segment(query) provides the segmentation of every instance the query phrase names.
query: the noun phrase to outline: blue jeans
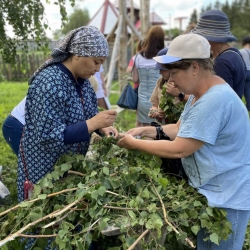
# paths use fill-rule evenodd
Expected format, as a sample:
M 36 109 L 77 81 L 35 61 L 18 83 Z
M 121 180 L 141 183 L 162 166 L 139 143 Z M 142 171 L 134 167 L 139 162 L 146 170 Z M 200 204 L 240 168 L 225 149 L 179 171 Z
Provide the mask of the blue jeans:
M 248 70 L 247 73 L 245 82 L 244 95 L 245 97 L 247 110 L 250 111 L 250 70 Z
M 4 122 L 2 129 L 2 131 L 4 138 L 11 148 L 16 155 L 18 155 L 19 147 L 22 134 L 23 126 L 24 126 L 19 120 L 14 117 L 10 115 L 9 115 Z
M 239 210 L 224 208 L 225 211 L 226 209 L 227 215 L 227 219 L 231 222 L 232 226 L 232 235 L 231 233 L 226 241 L 223 240 L 219 242 L 219 245 L 217 245 L 208 240 L 209 241 L 204 241 L 202 240 L 208 236 L 208 234 L 207 236 L 202 228 L 198 233 L 197 238 L 197 250 L 242 250 L 242 249 L 244 242 L 246 230 L 250 216 L 250 211 L 248 210 Z

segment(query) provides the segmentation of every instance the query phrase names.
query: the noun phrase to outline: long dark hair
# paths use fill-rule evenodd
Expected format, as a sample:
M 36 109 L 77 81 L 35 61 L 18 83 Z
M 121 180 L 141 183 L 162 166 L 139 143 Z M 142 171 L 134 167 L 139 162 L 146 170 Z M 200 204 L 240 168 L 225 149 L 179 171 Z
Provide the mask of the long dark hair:
M 164 48 L 164 40 L 165 34 L 163 29 L 159 26 L 156 25 L 152 27 L 151 28 L 148 33 L 147 38 L 144 40 L 142 48 L 139 52 L 142 56 L 148 59 L 152 59 L 155 55 L 156 56 L 159 51 Z

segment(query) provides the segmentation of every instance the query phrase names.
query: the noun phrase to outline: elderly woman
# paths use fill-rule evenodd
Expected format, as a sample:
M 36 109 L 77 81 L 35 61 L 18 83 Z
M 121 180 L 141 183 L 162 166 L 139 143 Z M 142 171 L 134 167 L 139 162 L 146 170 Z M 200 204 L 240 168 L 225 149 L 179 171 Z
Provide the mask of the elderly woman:
M 116 111 L 105 111 L 98 113 L 97 101 L 95 93 L 88 79 L 98 71 L 108 55 L 108 45 L 106 40 L 102 33 L 96 28 L 91 26 L 83 26 L 68 33 L 66 36 L 52 52 L 51 58 L 44 63 L 40 67 L 29 80 L 30 86 L 26 97 L 25 116 L 25 124 L 19 148 L 18 163 L 18 176 L 17 180 L 18 188 L 18 198 L 19 202 L 27 198 L 32 188 L 32 184 L 36 183 L 48 173 L 52 171 L 54 165 L 60 156 L 67 153 L 77 154 L 81 154 L 85 155 L 88 149 L 91 133 L 95 131 L 101 134 L 108 136 L 110 132 L 114 132 L 115 138 L 118 134 L 117 130 L 112 127 L 116 117 Z
M 209 241 L 204 241 L 205 232 L 201 229 L 197 237 L 197 245 L 199 250 L 208 249 L 242 249 L 245 233 L 250 214 L 250 156 L 249 152 L 250 144 L 250 130 L 248 113 L 242 101 L 227 83 L 221 78 L 213 74 L 213 66 L 210 56 L 210 44 L 204 37 L 195 34 L 179 35 L 172 41 L 166 55 L 153 58 L 164 66 L 170 71 L 170 80 L 180 91 L 190 95 L 179 121 L 175 124 L 164 125 L 161 129 L 153 127 L 146 127 L 131 129 L 119 140 L 118 145 L 129 149 L 138 149 L 156 156 L 170 158 L 182 158 L 183 166 L 189 180 L 189 184 L 195 188 L 206 197 L 210 206 L 226 209 L 228 219 L 232 224 L 232 233 L 226 241 L 221 241 L 219 246 Z M 172 141 L 162 140 L 143 140 L 135 139 L 134 136 L 138 135 L 145 137 L 157 138 L 163 131 Z
M 244 91 L 246 71 L 246 66 L 242 57 L 238 49 L 231 46 L 230 42 L 236 41 L 236 37 L 231 34 L 230 29 L 230 24 L 228 18 L 225 13 L 219 10 L 208 10 L 201 15 L 196 27 L 190 32 L 201 35 L 206 38 L 209 42 L 211 46 L 211 50 L 214 63 L 214 69 L 215 73 L 228 83 L 234 90 L 240 98 L 242 98 Z

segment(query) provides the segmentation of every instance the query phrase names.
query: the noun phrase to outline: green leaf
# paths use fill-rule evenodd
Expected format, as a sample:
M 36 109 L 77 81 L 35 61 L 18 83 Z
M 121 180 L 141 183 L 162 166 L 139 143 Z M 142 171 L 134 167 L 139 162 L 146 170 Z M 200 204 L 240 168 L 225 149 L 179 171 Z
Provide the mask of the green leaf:
M 197 200 L 195 200 L 194 205 L 195 207 L 202 206 L 201 202 Z
M 100 196 L 104 196 L 102 195 L 106 193 L 106 187 L 104 186 L 100 186 L 98 189 L 98 193 Z
M 191 229 L 194 234 L 197 235 L 197 234 L 200 229 L 200 227 L 198 226 L 192 226 Z
M 107 167 L 103 167 L 103 173 L 108 176 L 109 176 L 109 168 Z
M 70 170 L 72 166 L 72 165 L 68 163 L 65 163 L 61 165 L 61 170 L 65 172 L 66 171 Z
M 68 231 L 66 230 L 60 230 L 58 233 L 58 234 L 61 239 L 66 235 Z
M 213 215 L 213 209 L 211 207 L 207 207 L 206 210 L 207 214 L 212 217 Z
M 210 241 L 218 245 L 219 245 L 218 235 L 216 233 L 212 233 L 209 238 L 210 238 Z
M 98 196 L 98 192 L 99 191 L 95 190 L 91 193 L 91 197 L 96 200 L 97 200 Z
M 164 178 L 159 178 L 158 180 L 160 184 L 161 184 L 163 188 L 166 188 L 169 182 L 168 179 Z
M 46 194 L 42 194 L 37 197 L 42 200 L 43 200 L 47 198 L 47 195 Z
M 130 210 L 128 210 L 128 213 L 132 220 L 135 220 L 136 218 L 136 216 L 134 212 Z
M 21 202 L 19 206 L 22 208 L 29 207 L 30 206 L 30 202 L 26 201 L 22 201 L 24 202 Z

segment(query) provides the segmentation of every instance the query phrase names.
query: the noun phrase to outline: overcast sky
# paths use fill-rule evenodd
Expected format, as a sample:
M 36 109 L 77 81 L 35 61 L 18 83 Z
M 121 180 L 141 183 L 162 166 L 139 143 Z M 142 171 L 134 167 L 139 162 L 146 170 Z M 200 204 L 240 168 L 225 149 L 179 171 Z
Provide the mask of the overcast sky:
M 182 21 L 182 29 L 184 29 L 188 26 L 189 19 L 194 9 L 196 9 L 199 15 L 200 14 L 201 8 L 206 6 L 211 3 L 214 4 L 217 0 L 171 0 L 173 1 L 167 0 L 150 0 L 150 11 L 154 11 L 163 19 L 169 24 L 163 27 L 167 29 L 176 27 L 179 28 L 179 21 L 175 20 L 175 18 L 182 17 L 188 17 Z M 59 10 L 58 6 L 45 4 L 46 17 L 50 26 L 52 31 L 57 30 L 55 29 L 60 29 L 61 23 L 60 17 Z M 105 0 L 75 0 L 75 5 L 81 8 L 85 8 L 89 11 L 90 19 L 96 12 L 101 6 Z M 73 12 L 73 8 L 68 3 L 67 8 L 68 15 Z M 140 0 L 134 0 L 135 3 L 139 5 Z M 48 35 L 51 39 L 52 35 L 52 32 L 48 32 Z M 218 0 L 222 3 L 226 3 L 226 0 Z M 110 0 L 110 2 L 114 2 L 114 0 Z M 233 1 L 229 0 L 229 3 Z

